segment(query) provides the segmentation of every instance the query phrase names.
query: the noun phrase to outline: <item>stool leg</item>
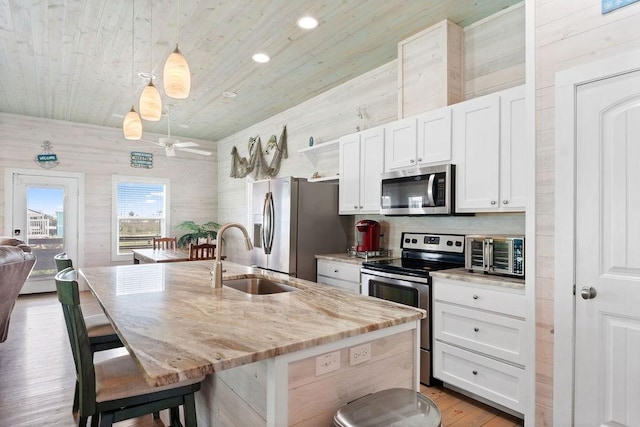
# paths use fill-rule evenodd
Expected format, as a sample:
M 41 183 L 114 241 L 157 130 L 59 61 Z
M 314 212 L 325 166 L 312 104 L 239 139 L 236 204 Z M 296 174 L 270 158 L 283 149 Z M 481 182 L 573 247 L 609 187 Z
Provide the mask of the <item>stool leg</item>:
M 75 386 L 74 399 L 73 403 L 72 412 L 77 412 L 79 409 L 79 384 L 77 380 L 76 381 Z
M 184 403 L 183 407 L 184 409 L 185 427 L 197 427 L 197 422 L 195 402 L 194 396 L 193 394 L 189 394 L 184 396 Z

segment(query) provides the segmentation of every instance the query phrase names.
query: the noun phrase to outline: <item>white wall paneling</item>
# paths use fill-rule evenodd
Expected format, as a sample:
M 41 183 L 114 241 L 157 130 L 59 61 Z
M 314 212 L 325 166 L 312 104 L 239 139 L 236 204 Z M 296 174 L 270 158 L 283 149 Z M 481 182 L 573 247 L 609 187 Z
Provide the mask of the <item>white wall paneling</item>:
M 110 265 L 111 225 L 111 178 L 113 174 L 121 175 L 166 178 L 171 181 L 171 235 L 181 234 L 174 226 L 186 220 L 201 222 L 217 220 L 217 158 L 216 147 L 209 141 L 196 141 L 208 151 L 213 151 L 212 155 L 207 157 L 178 151 L 177 157 L 166 158 L 163 148 L 142 142 L 126 141 L 122 136 L 121 130 L 110 128 L 0 113 L 0 167 L 40 169 L 33 158 L 42 151 L 43 140 L 51 141 L 53 152 L 57 154 L 60 164 L 51 170 L 57 172 L 76 172 L 85 174 L 85 241 L 84 266 Z M 134 168 L 130 166 L 130 151 L 140 151 L 153 153 L 153 169 Z M 4 230 L 5 210 L 4 205 L 0 210 L 1 235 L 9 235 L 10 230 Z M 4 204 L 5 180 L 0 183 L 0 199 Z M 155 139 L 162 135 L 144 134 L 145 139 Z

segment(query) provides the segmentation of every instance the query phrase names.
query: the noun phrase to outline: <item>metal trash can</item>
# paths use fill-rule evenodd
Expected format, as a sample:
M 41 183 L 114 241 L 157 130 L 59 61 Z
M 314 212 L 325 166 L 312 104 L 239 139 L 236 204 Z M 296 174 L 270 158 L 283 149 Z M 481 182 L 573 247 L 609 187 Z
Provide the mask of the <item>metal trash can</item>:
M 413 390 L 400 388 L 394 388 L 380 391 L 363 397 L 349 403 L 338 409 L 334 416 L 334 426 L 339 427 L 441 427 L 441 413 L 436 404 L 425 396 Z

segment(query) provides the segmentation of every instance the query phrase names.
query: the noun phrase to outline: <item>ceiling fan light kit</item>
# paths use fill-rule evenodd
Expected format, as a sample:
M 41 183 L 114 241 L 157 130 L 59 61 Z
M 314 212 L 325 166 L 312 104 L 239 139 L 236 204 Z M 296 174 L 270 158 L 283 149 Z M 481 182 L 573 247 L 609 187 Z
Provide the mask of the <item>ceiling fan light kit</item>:
M 140 140 L 142 135 L 142 123 L 140 117 L 135 110 L 133 105 L 130 111 L 126 115 L 123 122 L 123 129 L 124 137 L 129 140 Z
M 139 105 L 140 115 L 142 119 L 150 121 L 159 121 L 162 113 L 162 103 L 159 91 L 154 85 L 152 80 L 150 80 L 148 85 L 144 89 L 140 97 Z

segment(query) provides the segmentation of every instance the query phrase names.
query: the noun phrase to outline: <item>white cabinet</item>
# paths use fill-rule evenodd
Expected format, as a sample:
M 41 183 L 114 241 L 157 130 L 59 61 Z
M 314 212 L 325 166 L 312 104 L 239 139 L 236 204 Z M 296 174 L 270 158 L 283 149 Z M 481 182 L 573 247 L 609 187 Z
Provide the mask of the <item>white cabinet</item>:
M 421 166 L 434 163 L 447 162 L 451 160 L 451 107 L 446 107 L 435 110 L 413 117 L 397 121 L 386 125 L 385 130 L 385 172 L 415 166 Z
M 384 127 L 381 126 L 357 133 L 345 136 L 340 138 L 339 179 L 339 214 L 364 214 L 379 213 L 380 209 L 381 183 L 381 175 L 384 170 Z
M 361 265 L 317 259 L 317 283 L 330 285 L 355 293 L 360 293 L 360 269 Z
M 489 400 L 520 413 L 525 413 L 526 385 L 525 372 L 526 352 L 525 315 L 526 311 L 524 290 L 478 283 L 434 277 L 433 287 L 434 376 L 442 381 Z
M 526 182 L 527 172 L 525 126 L 525 94 L 524 85 L 461 103 L 453 107 L 453 160 L 456 165 L 456 212 L 479 212 L 524 211 L 526 207 Z

